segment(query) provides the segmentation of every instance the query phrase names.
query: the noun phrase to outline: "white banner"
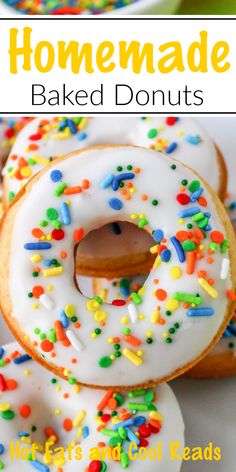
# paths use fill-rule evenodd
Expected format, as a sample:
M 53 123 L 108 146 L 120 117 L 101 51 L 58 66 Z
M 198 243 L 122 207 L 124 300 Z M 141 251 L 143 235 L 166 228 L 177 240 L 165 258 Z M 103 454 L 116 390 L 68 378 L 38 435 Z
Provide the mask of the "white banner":
M 236 17 L 213 18 L 171 17 L 153 17 L 126 17 L 94 18 L 88 17 L 58 18 L 46 17 L 36 18 L 22 17 L 0 20 L 0 114 L 80 114 L 170 114 L 216 114 L 236 113 Z

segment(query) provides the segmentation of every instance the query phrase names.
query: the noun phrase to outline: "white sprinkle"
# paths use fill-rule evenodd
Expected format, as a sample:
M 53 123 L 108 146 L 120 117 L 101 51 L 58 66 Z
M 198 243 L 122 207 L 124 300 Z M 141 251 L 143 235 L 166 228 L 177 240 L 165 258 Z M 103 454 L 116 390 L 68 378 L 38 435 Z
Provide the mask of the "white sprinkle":
M 69 330 L 67 330 L 66 333 L 66 335 L 69 340 L 74 348 L 78 351 L 82 351 L 84 348 L 84 347 L 80 341 L 74 333 L 73 331 Z
M 130 318 L 132 323 L 137 323 L 139 316 L 139 314 L 138 309 L 136 305 L 132 303 L 131 302 L 128 306 L 128 310 Z
M 51 298 L 46 294 L 42 294 L 39 298 L 39 299 L 41 303 L 46 309 L 51 310 L 52 310 L 54 306 L 54 302 L 52 298 Z
M 220 276 L 221 279 L 225 280 L 228 276 L 229 272 L 230 262 L 228 258 L 224 258 L 222 262 Z

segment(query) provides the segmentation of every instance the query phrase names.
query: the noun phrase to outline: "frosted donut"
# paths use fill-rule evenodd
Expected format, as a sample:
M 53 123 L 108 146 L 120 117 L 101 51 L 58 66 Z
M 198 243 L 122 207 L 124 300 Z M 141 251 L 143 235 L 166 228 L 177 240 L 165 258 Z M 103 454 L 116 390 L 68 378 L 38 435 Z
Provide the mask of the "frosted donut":
M 3 218 L 0 242 L 0 304 L 3 315 L 15 336 L 30 355 L 56 374 L 85 385 L 118 389 L 164 381 L 180 374 L 200 360 L 217 341 L 227 324 L 235 302 L 235 243 L 234 232 L 224 208 L 208 184 L 181 163 L 151 150 L 122 146 L 100 146 L 79 151 L 54 161 L 23 188 Z M 156 243 L 150 250 L 157 255 L 150 274 L 140 292 L 131 295 L 132 302 L 121 306 L 105 304 L 100 298 L 89 300 L 79 293 L 75 284 L 73 267 L 76 247 L 88 232 L 117 220 L 130 221 L 152 233 Z M 133 189 L 128 200 L 123 190 Z M 85 191 L 80 191 L 81 184 Z
M 124 469 L 137 472 L 142 471 L 144 462 L 139 459 L 131 460 L 130 445 L 134 440 L 133 455 L 139 446 L 144 447 L 144 453 L 157 448 L 158 442 L 162 443 L 163 451 L 162 456 L 153 460 L 145 459 L 145 471 L 180 472 L 181 461 L 170 459 L 171 442 L 180 442 L 180 451 L 184 446 L 184 426 L 181 413 L 176 398 L 166 383 L 153 390 L 135 391 L 131 394 L 98 391 L 71 386 L 51 374 L 29 358 L 15 342 L 0 348 L 1 355 L 0 364 L 0 469 L 9 472 L 32 472 L 36 470 L 43 472 L 103 472 L 120 472 Z M 118 457 L 119 461 L 93 459 L 97 448 L 97 454 L 109 446 L 122 444 L 123 454 Z M 10 460 L 10 448 L 16 448 L 20 449 L 25 448 L 25 460 L 13 456 L 16 460 Z M 67 448 L 69 444 L 73 445 L 70 461 L 65 449 L 65 460 L 57 448 Z M 27 451 L 32 454 L 29 461 Z M 48 451 L 52 452 L 49 460 Z M 34 451 L 37 445 L 39 450 Z
M 51 159 L 88 146 L 103 144 L 128 144 L 152 148 L 166 153 L 186 164 L 208 180 L 208 182 L 220 197 L 224 198 L 226 193 L 227 179 L 227 172 L 223 157 L 210 137 L 196 120 L 189 118 L 118 118 L 85 118 L 78 117 L 74 118 L 52 118 L 47 120 L 39 118 L 34 119 L 20 134 L 17 139 L 7 162 L 4 172 L 5 198 L 6 202 L 12 199 L 29 178 L 49 163 Z
M 132 144 L 152 148 L 167 153 L 193 168 L 201 175 L 207 178 L 214 190 L 223 198 L 226 192 L 227 180 L 227 173 L 223 157 L 213 142 L 198 122 L 190 118 L 148 118 L 144 119 L 136 118 L 94 118 L 90 119 L 77 117 L 72 119 L 53 118 L 48 120 L 36 119 L 31 123 L 20 133 L 4 170 L 4 205 L 6 206 L 25 183 L 36 173 L 49 163 L 51 159 L 87 146 L 101 144 Z M 124 274 L 131 276 L 148 271 L 154 261 L 148 250 L 151 244 L 151 238 L 143 231 L 137 232 L 137 228 L 132 228 L 124 222 L 118 228 L 108 225 L 96 232 L 89 234 L 81 244 L 77 256 L 77 272 L 85 275 L 107 277 L 116 277 Z M 116 255 L 112 250 L 116 246 Z

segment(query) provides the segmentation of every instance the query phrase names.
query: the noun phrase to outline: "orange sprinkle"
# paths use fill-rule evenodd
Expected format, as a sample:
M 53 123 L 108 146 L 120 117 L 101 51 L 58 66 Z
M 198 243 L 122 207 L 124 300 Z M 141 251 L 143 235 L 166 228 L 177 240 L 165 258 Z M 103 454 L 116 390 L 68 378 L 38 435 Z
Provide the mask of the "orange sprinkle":
M 67 393 L 66 393 L 62 396 L 66 399 L 68 399 L 70 395 Z
M 195 265 L 195 256 L 194 252 L 187 252 L 187 274 L 190 275 L 194 273 Z
M 118 337 L 114 337 L 113 340 L 113 342 L 117 344 L 118 343 L 120 342 L 120 338 Z
M 10 159 L 14 161 L 17 160 L 18 156 L 15 154 L 14 154 L 10 156 Z
M 216 285 L 215 284 L 215 280 L 213 279 L 208 279 L 208 283 L 212 286 Z
M 134 173 L 139 174 L 141 171 L 141 169 L 137 167 L 137 168 L 134 169 Z
M 85 179 L 82 181 L 82 185 L 83 189 L 88 189 L 90 186 L 90 181 L 87 179 Z
M 63 193 L 66 195 L 70 195 L 77 194 L 82 192 L 82 187 L 80 186 L 76 186 L 72 187 L 69 187 L 65 188 Z
M 206 278 L 207 274 L 207 272 L 203 270 L 201 270 L 197 272 L 198 279 L 199 278 Z
M 103 442 L 98 442 L 97 445 L 99 448 L 105 447 L 106 444 Z
M 34 151 L 38 150 L 39 146 L 37 144 L 33 144 L 33 143 L 28 146 L 28 151 Z
M 19 411 L 20 415 L 24 418 L 28 418 L 30 416 L 31 412 L 31 407 L 27 404 L 25 404 L 20 406 Z
M 64 426 L 65 431 L 70 432 L 73 428 L 73 423 L 71 419 L 67 418 L 66 418 L 63 423 L 63 428 Z
M 46 339 L 42 341 L 40 345 L 41 349 L 45 352 L 50 352 L 52 351 L 54 346 L 53 345 L 49 340 Z
M 207 201 L 204 197 L 200 196 L 202 197 L 199 197 L 198 202 L 200 206 L 206 207 L 207 205 Z
M 54 429 L 50 427 L 48 427 L 44 429 L 44 432 L 47 438 L 49 438 L 53 436 L 55 437 L 56 441 L 58 441 L 58 437 L 57 436 Z
M 236 301 L 236 295 L 234 291 L 229 289 L 229 290 L 226 291 L 227 296 L 230 300 L 235 301 Z
M 108 402 L 112 397 L 113 396 L 113 392 L 112 391 L 108 391 L 108 393 L 107 391 L 103 398 L 97 406 L 97 410 L 100 411 L 101 411 L 107 406 Z
M 60 254 L 60 256 L 62 259 L 66 259 L 68 257 L 68 253 L 66 251 L 62 251 Z
M 108 409 L 110 409 L 112 411 L 116 409 L 118 405 L 117 401 L 116 399 L 112 397 L 112 399 L 111 397 L 108 401 L 108 405 L 107 403 Z
M 188 232 L 186 231 L 178 231 L 176 234 L 176 238 L 181 242 L 186 241 L 184 240 L 188 239 Z
M 224 240 L 224 235 L 219 231 L 212 231 L 210 235 L 212 241 L 219 244 L 223 242 Z
M 162 325 L 166 324 L 166 323 L 165 319 L 161 318 L 160 318 L 158 322 L 161 326 Z
M 77 363 L 77 359 L 76 358 L 72 358 L 71 361 L 72 364 L 76 364 Z
M 41 238 L 44 234 L 44 232 L 39 228 L 34 228 L 32 231 L 32 233 L 33 237 L 37 238 Z
M 214 259 L 210 257 L 208 258 L 207 259 L 207 263 L 212 264 L 214 261 Z
M 75 230 L 74 233 L 74 239 L 76 242 L 80 242 L 84 237 L 84 230 L 83 228 L 79 228 Z
M 198 228 L 196 228 L 198 227 L 194 228 L 194 232 L 195 234 L 198 239 L 202 240 L 204 239 L 204 235 L 202 231 Z
M 54 352 L 53 351 L 50 355 L 51 358 L 55 358 L 56 357 L 56 353 Z
M 6 379 L 5 382 L 8 390 L 14 390 L 16 389 L 18 385 L 16 380 L 12 379 Z
M 141 342 L 141 340 L 135 337 L 130 335 L 126 335 L 124 338 L 125 341 L 129 344 L 133 346 L 140 346 Z
M 158 300 L 163 301 L 167 298 L 167 292 L 163 289 L 157 289 L 155 293 Z
M 39 299 L 42 294 L 44 294 L 44 288 L 41 286 L 34 286 L 32 290 L 32 291 L 34 298 Z
M 141 197 L 142 200 L 144 201 L 148 200 L 148 196 L 145 194 L 144 193 Z

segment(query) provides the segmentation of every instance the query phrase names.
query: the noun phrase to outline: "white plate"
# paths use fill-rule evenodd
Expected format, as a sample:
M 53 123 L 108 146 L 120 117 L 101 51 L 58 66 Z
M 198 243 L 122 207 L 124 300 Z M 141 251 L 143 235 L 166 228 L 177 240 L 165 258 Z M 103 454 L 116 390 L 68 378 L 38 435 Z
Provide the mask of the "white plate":
M 222 452 L 222 460 L 219 462 L 186 462 L 182 468 L 182 472 L 226 472 L 236 472 L 235 454 L 236 410 L 235 404 L 236 392 L 236 377 L 222 380 L 198 380 L 178 379 L 170 383 L 180 403 L 186 426 L 186 445 L 193 447 L 200 446 L 204 448 L 211 442 L 216 446 L 220 447 Z M 235 187 L 236 169 L 235 144 L 236 128 L 236 118 L 201 118 L 200 120 L 207 129 L 222 151 L 229 167 L 230 184 L 229 189 Z M 3 322 L 1 323 L 0 338 L 0 344 L 9 341 L 11 337 Z

